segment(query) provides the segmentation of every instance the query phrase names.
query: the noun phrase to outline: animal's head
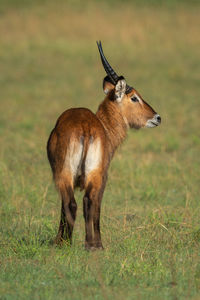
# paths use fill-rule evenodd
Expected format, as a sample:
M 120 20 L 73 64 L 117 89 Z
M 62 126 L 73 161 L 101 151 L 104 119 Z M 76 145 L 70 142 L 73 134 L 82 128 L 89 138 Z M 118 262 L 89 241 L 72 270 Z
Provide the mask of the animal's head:
M 155 112 L 151 106 L 144 101 L 140 95 L 134 88 L 129 86 L 126 82 L 123 76 L 118 76 L 112 68 L 106 59 L 103 52 L 101 42 L 97 42 L 98 47 L 103 65 L 105 70 L 107 74 L 103 81 L 103 88 L 105 93 L 110 101 L 115 101 L 116 105 L 120 107 L 123 117 L 130 127 L 136 128 L 147 127 L 151 128 L 157 126 L 161 123 L 161 117 Z

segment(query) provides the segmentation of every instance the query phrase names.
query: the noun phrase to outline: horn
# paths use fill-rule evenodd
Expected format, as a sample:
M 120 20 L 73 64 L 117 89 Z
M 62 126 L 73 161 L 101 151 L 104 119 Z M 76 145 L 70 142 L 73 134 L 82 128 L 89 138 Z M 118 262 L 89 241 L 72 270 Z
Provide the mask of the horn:
M 112 68 L 105 57 L 103 51 L 101 43 L 101 41 L 97 42 L 97 44 L 101 58 L 101 60 L 105 70 L 113 84 L 116 85 L 119 78 L 119 77 Z
M 97 42 L 97 44 L 99 51 L 102 63 L 106 72 L 108 75 L 111 81 L 115 86 L 120 78 L 112 68 L 105 57 L 103 51 L 101 41 Z M 126 85 L 126 94 L 130 93 L 133 88 L 128 85 Z

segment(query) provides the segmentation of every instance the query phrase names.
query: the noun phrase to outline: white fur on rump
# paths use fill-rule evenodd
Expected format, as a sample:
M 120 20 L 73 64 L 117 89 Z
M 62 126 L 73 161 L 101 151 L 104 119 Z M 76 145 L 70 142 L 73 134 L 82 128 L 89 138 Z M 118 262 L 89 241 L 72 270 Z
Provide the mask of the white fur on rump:
M 79 175 L 80 175 L 81 169 L 82 160 L 83 156 L 83 143 L 82 143 L 79 141 L 75 140 L 71 140 L 69 144 L 69 148 L 67 149 L 67 153 L 66 155 L 63 169 L 69 170 L 73 177 L 74 178 L 76 178 L 78 174 Z
M 63 170 L 64 171 L 66 170 L 72 174 L 73 180 L 78 176 L 82 175 L 81 173 L 81 169 L 83 161 L 83 155 L 84 149 L 83 142 L 82 142 L 75 140 L 71 140 L 69 144 L 69 148 L 67 149 L 67 153 L 65 159 Z M 85 175 L 86 177 L 89 173 L 98 168 L 101 162 L 102 156 L 101 142 L 99 138 L 94 140 L 91 136 L 89 143 L 88 150 L 86 155 L 85 164 Z
M 98 168 L 101 162 L 102 156 L 101 142 L 100 139 L 95 139 L 95 141 L 92 137 L 90 140 L 90 144 L 89 145 L 85 162 L 85 174 L 86 176 L 92 171 Z

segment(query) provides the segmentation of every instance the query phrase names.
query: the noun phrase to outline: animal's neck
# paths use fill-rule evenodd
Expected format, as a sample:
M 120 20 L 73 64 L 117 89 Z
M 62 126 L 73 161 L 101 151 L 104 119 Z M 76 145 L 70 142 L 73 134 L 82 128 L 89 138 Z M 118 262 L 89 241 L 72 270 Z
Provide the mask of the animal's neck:
M 122 115 L 119 107 L 113 102 L 107 99 L 105 99 L 100 105 L 97 111 L 96 115 L 103 125 L 105 129 L 107 134 L 108 140 L 111 156 L 111 158 L 118 146 L 122 143 L 126 136 L 127 129 L 127 125 Z

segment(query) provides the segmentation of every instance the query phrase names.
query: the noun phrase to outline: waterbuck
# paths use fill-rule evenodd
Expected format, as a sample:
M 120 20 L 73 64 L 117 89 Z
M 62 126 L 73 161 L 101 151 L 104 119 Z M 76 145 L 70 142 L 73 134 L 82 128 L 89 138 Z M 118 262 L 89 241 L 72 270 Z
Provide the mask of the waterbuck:
M 64 240 L 68 240 L 71 244 L 74 224 L 76 218 L 77 204 L 74 197 L 74 188 L 79 187 L 84 190 L 83 205 L 83 211 L 85 222 L 85 248 L 89 250 L 99 249 L 103 249 L 100 231 L 100 211 L 102 198 L 106 184 L 108 168 L 115 151 L 125 138 L 128 128 L 155 127 L 161 123 L 161 117 L 155 112 L 151 106 L 146 103 L 135 89 L 127 84 L 123 76 L 118 76 L 112 68 L 106 59 L 103 52 L 101 42 L 97 42 L 98 47 L 102 63 L 107 75 L 103 81 L 103 89 L 106 95 L 95 114 L 87 108 L 72 108 L 64 111 L 58 119 L 55 126 L 50 135 L 47 146 L 48 158 L 52 169 L 54 181 L 62 199 L 60 224 L 56 239 L 56 243 L 60 243 Z

